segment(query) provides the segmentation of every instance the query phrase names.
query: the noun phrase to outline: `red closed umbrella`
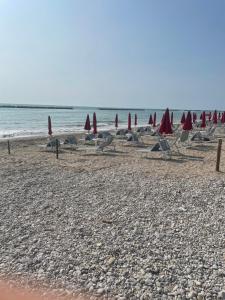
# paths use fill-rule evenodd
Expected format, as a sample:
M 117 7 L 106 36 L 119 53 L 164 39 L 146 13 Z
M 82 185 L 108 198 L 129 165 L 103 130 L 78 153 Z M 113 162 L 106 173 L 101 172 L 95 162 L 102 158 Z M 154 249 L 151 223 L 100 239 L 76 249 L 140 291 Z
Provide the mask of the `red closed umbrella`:
M 185 123 L 185 113 L 183 112 L 181 119 L 180 123 L 181 121 L 181 124 L 183 124 Z
M 203 116 L 201 112 L 200 119 L 201 120 L 202 120 L 202 116 Z
M 173 128 L 173 111 L 171 114 L 171 125 Z
M 213 114 L 213 124 L 217 124 L 218 120 L 217 115 L 217 111 L 215 110 Z
M 153 119 L 151 113 L 150 115 L 148 124 L 151 125 L 153 124 Z
M 205 128 L 206 126 L 206 118 L 205 111 L 203 111 L 202 115 L 201 113 L 202 118 L 201 121 L 202 119 L 201 128 Z
M 192 112 L 188 111 L 185 121 L 184 125 L 183 126 L 183 130 L 192 130 L 192 120 L 191 113 Z
M 169 110 L 168 108 L 167 108 L 162 118 L 161 123 L 159 130 L 159 131 L 162 135 L 163 133 L 167 134 L 171 134 L 173 133 L 171 125 Z
M 155 111 L 153 118 L 153 127 L 156 127 L 156 113 Z
M 193 123 L 195 123 L 197 119 L 197 114 L 195 113 L 193 113 Z
M 115 127 L 118 128 L 118 114 L 116 114 L 115 121 Z
M 221 117 L 220 121 L 221 119 L 221 123 L 225 123 L 223 122 L 224 118 L 224 112 L 222 112 Z
M 90 121 L 89 114 L 87 114 L 86 120 L 85 124 L 84 129 L 90 131 L 91 129 Z
M 97 121 L 96 114 L 94 111 L 93 118 L 93 133 L 96 134 L 97 134 Z
M 137 126 L 137 114 L 135 114 L 135 120 L 134 125 Z
M 221 119 L 221 123 L 224 124 L 225 122 L 225 112 L 223 112 L 222 115 Z
M 208 116 L 209 120 L 210 122 L 212 117 L 211 111 L 210 111 Z
M 131 115 L 129 112 L 128 117 L 128 130 L 131 131 Z
M 52 129 L 51 118 L 52 117 L 48 116 L 48 133 L 51 137 L 52 133 Z

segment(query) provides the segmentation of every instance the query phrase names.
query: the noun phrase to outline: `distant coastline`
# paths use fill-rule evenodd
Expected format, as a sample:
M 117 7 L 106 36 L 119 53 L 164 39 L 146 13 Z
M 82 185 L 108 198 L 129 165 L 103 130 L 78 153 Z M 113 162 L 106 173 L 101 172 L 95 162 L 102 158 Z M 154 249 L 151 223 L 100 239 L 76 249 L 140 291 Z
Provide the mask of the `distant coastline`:
M 164 109 L 160 108 L 128 108 L 110 107 L 106 107 L 78 106 L 70 106 L 64 105 L 66 106 L 58 105 L 51 105 L 25 104 L 12 104 L 0 103 L 0 108 L 14 108 L 33 109 L 64 109 L 68 110 L 85 109 L 92 109 L 106 111 L 145 111 L 149 110 L 156 111 L 164 111 Z M 188 111 L 188 109 L 176 109 L 170 108 L 171 111 Z M 202 110 L 196 109 L 193 111 L 200 111 Z
M 125 111 L 123 110 L 128 111 L 126 110 L 133 111 L 145 111 L 145 109 L 139 108 L 113 108 L 101 107 L 96 108 L 99 110 L 120 110 Z
M 73 107 L 71 106 L 62 106 L 46 105 L 30 105 L 14 104 L 0 104 L 0 108 L 21 108 L 38 109 L 73 109 Z

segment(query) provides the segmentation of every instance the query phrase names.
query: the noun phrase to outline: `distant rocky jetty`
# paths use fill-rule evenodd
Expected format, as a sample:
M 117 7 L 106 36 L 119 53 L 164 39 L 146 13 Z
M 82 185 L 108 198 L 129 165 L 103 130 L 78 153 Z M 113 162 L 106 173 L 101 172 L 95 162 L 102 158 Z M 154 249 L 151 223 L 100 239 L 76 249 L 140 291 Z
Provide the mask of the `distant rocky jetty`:
M 40 109 L 73 109 L 73 107 L 71 106 L 62 106 L 46 105 L 29 105 L 13 104 L 0 104 L 0 108 L 23 108 Z

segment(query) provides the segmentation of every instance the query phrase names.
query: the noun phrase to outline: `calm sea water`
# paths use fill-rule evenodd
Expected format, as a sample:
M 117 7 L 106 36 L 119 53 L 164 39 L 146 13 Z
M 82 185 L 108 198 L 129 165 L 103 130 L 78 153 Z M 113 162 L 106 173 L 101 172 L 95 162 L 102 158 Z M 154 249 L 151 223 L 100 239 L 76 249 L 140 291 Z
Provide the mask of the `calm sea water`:
M 123 128 L 127 126 L 127 119 L 129 110 L 101 110 L 97 108 L 88 108 L 60 109 L 14 108 L 10 108 L 0 107 L 0 138 L 21 137 L 34 135 L 39 136 L 47 135 L 47 119 L 49 114 L 52 119 L 52 124 L 53 134 L 61 133 L 78 132 L 83 131 L 87 113 L 89 113 L 91 121 L 93 112 L 95 111 L 97 115 L 97 120 L 98 130 L 106 130 L 114 128 L 114 121 L 116 113 L 118 113 L 119 121 L 119 128 Z M 164 110 L 154 110 L 147 109 L 145 110 L 131 110 L 132 120 L 132 124 L 134 124 L 134 114 L 137 113 L 138 119 L 138 125 L 145 125 L 148 123 L 149 115 L 154 113 L 156 111 L 157 115 L 157 122 L 160 122 Z M 183 111 L 174 111 L 174 122 L 179 122 Z

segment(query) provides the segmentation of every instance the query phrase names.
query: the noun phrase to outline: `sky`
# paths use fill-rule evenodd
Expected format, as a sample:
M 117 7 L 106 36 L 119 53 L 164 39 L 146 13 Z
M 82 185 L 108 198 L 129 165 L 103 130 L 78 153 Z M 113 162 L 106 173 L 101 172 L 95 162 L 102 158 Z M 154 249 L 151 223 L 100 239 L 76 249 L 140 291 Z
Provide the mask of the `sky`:
M 46 104 L 84 106 L 159 108 L 202 109 L 225 109 L 225 0 L 87 0 L 0 0 L 0 103 Z

